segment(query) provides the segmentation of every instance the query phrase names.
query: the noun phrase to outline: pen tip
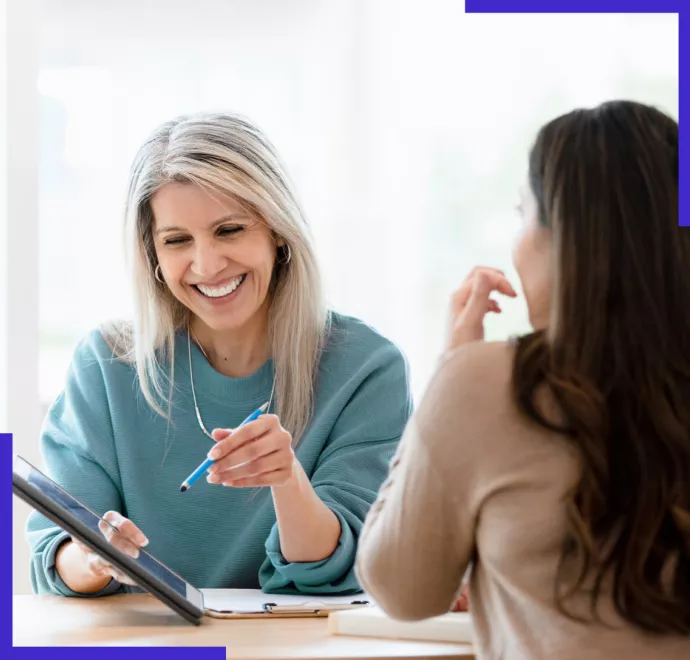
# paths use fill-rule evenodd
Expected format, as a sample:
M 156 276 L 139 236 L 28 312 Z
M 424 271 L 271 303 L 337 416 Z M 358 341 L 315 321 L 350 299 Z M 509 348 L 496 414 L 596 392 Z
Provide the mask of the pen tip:
M 185 492 L 188 488 L 189 487 L 185 484 L 184 484 L 180 487 L 180 491 L 183 492 Z

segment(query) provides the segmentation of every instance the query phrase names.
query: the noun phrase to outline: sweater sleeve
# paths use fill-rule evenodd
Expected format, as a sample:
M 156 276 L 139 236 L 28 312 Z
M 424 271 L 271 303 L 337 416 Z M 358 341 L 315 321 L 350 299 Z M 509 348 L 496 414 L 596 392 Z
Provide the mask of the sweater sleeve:
M 486 399 L 485 376 L 481 347 L 468 346 L 441 365 L 431 382 L 417 412 L 410 421 L 391 466 L 390 472 L 368 517 L 361 537 L 356 566 L 357 575 L 363 587 L 389 615 L 401 620 L 417 620 L 440 615 L 448 611 L 456 595 L 473 554 L 481 488 L 477 487 L 487 476 L 482 456 L 485 449 L 482 424 L 483 412 L 491 408 L 491 401 Z
M 103 347 L 97 346 L 100 335 L 83 341 L 76 350 L 68 372 L 65 388 L 50 409 L 43 426 L 41 438 L 41 451 L 47 475 L 71 495 L 100 516 L 109 510 L 122 510 L 122 499 L 117 486 L 118 477 L 107 395 L 102 371 Z M 68 534 L 37 511 L 33 511 L 28 518 L 26 534 L 31 553 L 30 569 L 33 591 L 38 594 L 50 593 L 67 596 L 85 596 L 70 590 L 57 573 L 55 565 L 56 553 L 60 546 L 70 538 Z M 102 591 L 87 595 L 91 597 L 110 594 L 121 590 L 122 585 L 113 580 Z
M 338 518 L 341 526 L 341 534 L 335 551 L 329 558 L 316 562 L 288 563 L 281 554 L 277 524 L 273 528 L 266 542 L 267 559 L 260 571 L 260 582 L 264 591 L 278 593 L 357 593 L 361 591 L 353 569 L 359 535 L 365 518 L 388 471 L 388 467 L 412 410 L 407 364 L 404 357 L 393 344 L 386 344 L 376 351 L 358 373 L 359 385 L 339 415 L 326 445 L 316 465 L 311 481 L 316 493 Z

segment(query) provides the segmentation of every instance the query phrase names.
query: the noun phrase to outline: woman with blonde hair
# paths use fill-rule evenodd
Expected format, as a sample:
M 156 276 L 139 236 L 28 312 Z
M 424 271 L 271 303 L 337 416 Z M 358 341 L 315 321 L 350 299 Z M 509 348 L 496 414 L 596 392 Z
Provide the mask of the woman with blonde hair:
M 516 295 L 502 271 L 477 267 L 454 296 L 447 352 L 403 438 L 390 475 L 361 535 L 357 568 L 362 584 L 391 615 L 411 621 L 447 611 L 470 564 L 469 605 L 475 627 L 478 658 L 551 659 L 690 658 L 690 232 L 678 226 L 678 123 L 658 110 L 639 103 L 620 101 L 571 112 L 549 122 L 539 132 L 529 159 L 529 175 L 519 203 L 524 227 L 513 254 L 534 331 L 513 342 L 483 342 L 483 320 L 487 312 L 501 312 L 492 292 Z
M 186 116 L 164 124 L 143 144 L 132 166 L 126 209 L 126 231 L 135 307 L 133 323 L 111 325 L 92 332 L 76 349 L 64 391 L 51 408 L 42 432 L 42 451 L 50 475 L 71 494 L 114 525 L 120 533 L 108 535 L 112 543 L 135 556 L 141 546 L 197 587 L 262 588 L 266 591 L 358 592 L 353 566 L 358 536 L 411 410 L 406 362 L 396 347 L 362 322 L 327 309 L 309 230 L 274 148 L 254 125 L 239 116 L 218 113 Z M 69 595 L 102 595 L 131 590 L 129 580 L 36 512 L 27 523 L 34 591 Z M 182 493 L 180 485 L 208 455 L 215 461 L 206 478 Z M 246 417 L 263 405 L 265 413 L 233 432 Z

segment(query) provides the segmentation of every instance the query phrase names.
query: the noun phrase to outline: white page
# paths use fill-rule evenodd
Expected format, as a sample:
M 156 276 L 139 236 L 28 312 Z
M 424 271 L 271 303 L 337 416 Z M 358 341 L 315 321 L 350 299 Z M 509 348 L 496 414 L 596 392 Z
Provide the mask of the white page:
M 345 596 L 313 595 L 287 595 L 269 594 L 257 589 L 201 589 L 204 599 L 204 605 L 206 609 L 222 612 L 253 613 L 264 612 L 263 604 L 272 603 L 279 605 L 299 606 L 308 608 L 312 605 L 317 606 L 321 609 L 327 609 L 329 604 L 336 605 L 349 604 L 355 601 L 366 601 L 373 603 L 370 597 L 362 593 Z
M 378 607 L 374 607 L 330 613 L 328 622 L 330 634 L 397 639 L 405 639 L 463 643 L 471 643 L 473 639 L 473 627 L 471 615 L 467 612 L 452 612 L 419 621 L 402 621 L 391 618 Z

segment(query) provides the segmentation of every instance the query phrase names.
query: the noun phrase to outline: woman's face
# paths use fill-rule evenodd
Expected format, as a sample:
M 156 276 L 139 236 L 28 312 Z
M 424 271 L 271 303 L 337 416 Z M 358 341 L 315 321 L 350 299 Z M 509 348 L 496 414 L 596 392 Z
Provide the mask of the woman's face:
M 551 243 L 548 229 L 539 223 L 538 203 L 530 187 L 526 185 L 521 188 L 518 211 L 522 219 L 522 228 L 513 250 L 513 262 L 521 282 L 528 309 L 530 323 L 535 330 L 547 328 L 549 316 L 552 273 L 551 254 Z
M 270 302 L 268 294 L 276 256 L 276 246 L 269 228 L 259 219 L 251 215 L 231 197 L 209 192 L 197 185 L 182 183 L 169 183 L 155 193 L 150 202 L 154 218 L 153 229 L 155 250 L 163 277 L 172 294 L 210 329 L 218 331 L 237 330 L 267 311 Z

